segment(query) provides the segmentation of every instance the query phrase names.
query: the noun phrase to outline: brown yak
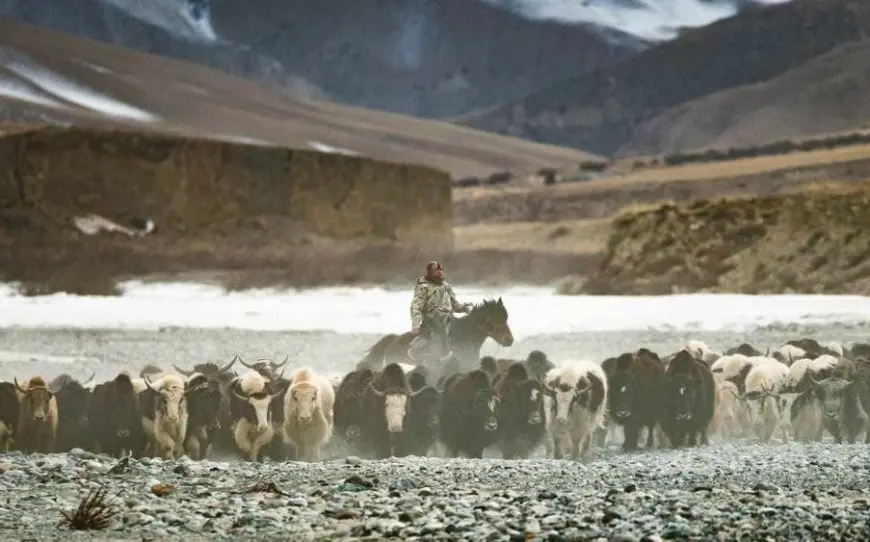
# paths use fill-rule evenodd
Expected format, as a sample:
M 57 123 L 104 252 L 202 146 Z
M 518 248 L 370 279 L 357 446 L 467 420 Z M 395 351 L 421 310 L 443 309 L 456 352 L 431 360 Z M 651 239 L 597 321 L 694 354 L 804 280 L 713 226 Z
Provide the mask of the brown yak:
M 20 404 L 20 414 L 16 441 L 20 450 L 25 453 L 41 453 L 46 454 L 54 451 L 58 422 L 57 402 L 54 393 L 50 390 L 42 377 L 34 376 L 28 382 L 26 388 L 22 388 L 16 379 L 13 381 L 19 394 Z

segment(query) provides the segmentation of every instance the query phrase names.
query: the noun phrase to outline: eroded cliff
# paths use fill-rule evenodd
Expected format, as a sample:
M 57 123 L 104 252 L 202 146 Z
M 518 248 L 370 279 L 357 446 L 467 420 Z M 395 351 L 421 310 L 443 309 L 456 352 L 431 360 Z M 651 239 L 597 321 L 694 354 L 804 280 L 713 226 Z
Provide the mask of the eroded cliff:
M 668 294 L 676 292 L 797 293 L 870 294 L 870 189 L 865 185 L 853 190 L 809 190 L 795 194 L 783 194 L 759 198 L 702 200 L 682 206 L 667 204 L 654 209 L 624 214 L 615 219 L 606 254 L 599 269 L 583 286 L 582 294 Z
M 0 138 L 0 280 L 22 281 L 29 291 L 105 292 L 111 290 L 116 279 L 157 273 L 222 269 L 238 270 L 279 269 L 290 275 L 286 281 L 303 285 L 365 279 L 365 262 L 354 260 L 363 252 L 386 267 L 390 264 L 378 254 L 405 255 L 423 245 L 442 252 L 452 250 L 452 207 L 449 175 L 431 168 L 387 163 L 359 157 L 126 132 L 54 128 L 13 130 Z M 93 213 L 124 224 L 133 217 L 152 218 L 158 231 L 143 237 L 112 234 L 85 235 L 76 228 L 72 219 Z

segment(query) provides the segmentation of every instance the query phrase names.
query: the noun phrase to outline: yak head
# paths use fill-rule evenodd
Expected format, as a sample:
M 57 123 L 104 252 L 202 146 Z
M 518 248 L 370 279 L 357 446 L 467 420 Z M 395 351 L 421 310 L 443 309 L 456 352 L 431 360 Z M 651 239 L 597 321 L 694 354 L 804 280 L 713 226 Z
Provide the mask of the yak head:
M 21 386 L 14 377 L 14 384 L 16 388 L 23 396 L 21 403 L 24 411 L 30 414 L 33 420 L 42 422 L 48 420 L 51 414 L 51 403 L 54 398 L 54 393 L 49 389 L 44 380 L 40 377 L 32 377 L 26 389 Z

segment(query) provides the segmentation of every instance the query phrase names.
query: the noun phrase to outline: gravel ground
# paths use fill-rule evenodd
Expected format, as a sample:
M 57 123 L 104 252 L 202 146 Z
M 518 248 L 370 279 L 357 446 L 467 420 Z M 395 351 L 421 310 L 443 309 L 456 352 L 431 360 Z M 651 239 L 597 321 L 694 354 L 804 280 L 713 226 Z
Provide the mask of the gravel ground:
M 401 538 L 407 540 L 522 540 L 534 533 L 542 540 L 870 540 L 870 458 L 867 445 L 799 444 L 762 446 L 718 444 L 702 449 L 627 454 L 599 450 L 582 463 L 537 459 L 521 461 L 408 458 L 402 460 L 370 461 L 342 457 L 313 464 L 132 460 L 127 473 L 109 474 L 116 460 L 83 452 L 27 457 L 14 453 L 0 457 L 0 530 L 7 539 L 49 540 L 91 537 L 93 533 L 71 531 L 62 522 L 61 511 L 71 511 L 90 488 L 104 484 L 120 512 L 99 538 L 159 539 L 165 537 L 312 540 Z M 168 329 L 161 332 L 42 330 L 0 330 L 0 379 L 40 373 L 50 378 L 64 371 L 82 377 L 96 369 L 98 379 L 112 378 L 122 367 L 137 369 L 146 363 L 189 365 L 207 359 L 230 359 L 235 351 L 250 359 L 294 354 L 301 362 L 332 372 L 347 370 L 377 337 L 369 335 Z M 556 360 L 571 357 L 598 359 L 642 346 L 669 353 L 690 338 L 699 338 L 720 349 L 748 341 L 762 348 L 805 336 L 848 343 L 865 339 L 866 327 L 831 326 L 821 328 L 793 327 L 759 330 L 752 334 L 655 331 L 538 336 L 519 341 L 513 348 L 486 351 L 519 358 L 538 347 Z M 271 482 L 285 495 L 267 492 L 238 493 L 260 481 Z M 163 497 L 152 494 L 152 486 L 169 483 L 174 489 Z
M 86 535 L 72 531 L 62 522 L 61 510 L 71 511 L 91 487 L 105 486 L 119 512 L 102 536 L 151 539 L 177 535 L 210 538 L 313 540 L 400 538 L 406 540 L 521 540 L 535 533 L 541 540 L 866 540 L 870 535 L 870 495 L 867 491 L 868 457 L 865 445 L 720 446 L 713 448 L 625 455 L 608 453 L 581 463 L 549 460 L 514 461 L 420 458 L 368 462 L 354 458 L 310 464 L 259 464 L 146 460 L 130 462 L 128 473 L 108 474 L 115 461 L 85 452 L 26 458 L 13 453 L 0 460 L 0 531 L 4 536 L 39 540 Z M 271 482 L 281 494 L 265 491 L 243 492 L 259 482 Z M 169 495 L 156 496 L 151 489 L 160 483 L 173 486 Z

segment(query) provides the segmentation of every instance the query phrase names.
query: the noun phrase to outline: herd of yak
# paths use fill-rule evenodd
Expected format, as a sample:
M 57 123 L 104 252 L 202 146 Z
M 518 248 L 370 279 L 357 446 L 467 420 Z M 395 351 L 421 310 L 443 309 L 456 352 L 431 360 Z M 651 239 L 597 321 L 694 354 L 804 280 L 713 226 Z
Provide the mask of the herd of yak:
M 548 457 L 579 459 L 594 445 L 604 447 L 614 428 L 622 427 L 624 451 L 637 450 L 641 432 L 646 430 L 646 448 L 705 445 L 712 436 L 770 441 L 777 434 L 784 442 L 821 440 L 826 432 L 837 442 L 870 439 L 868 420 L 870 405 L 870 344 L 839 345 L 801 338 L 764 353 L 745 343 L 720 354 L 699 341 L 691 341 L 678 351 L 662 357 L 644 348 L 599 362 L 573 361 L 555 364 L 537 350 L 524 361 L 481 357 L 479 367 L 450 374 L 435 374 L 424 367 L 381 360 L 376 367 L 364 361 L 339 381 L 303 366 L 285 378 L 283 363 L 262 360 L 249 364 L 237 356 L 223 367 L 210 362 L 166 372 L 149 364 L 136 378 L 125 372 L 93 387 L 63 374 L 48 383 L 40 376 L 0 383 L 0 448 L 31 453 L 63 452 L 76 448 L 117 456 L 203 459 L 207 457 L 311 461 L 322 458 L 325 447 L 338 446 L 345 452 L 372 458 L 412 455 L 481 457 L 488 447 L 499 451 L 504 458 L 526 458 L 543 446 Z M 237 362 L 247 369 L 241 375 L 232 370 Z

